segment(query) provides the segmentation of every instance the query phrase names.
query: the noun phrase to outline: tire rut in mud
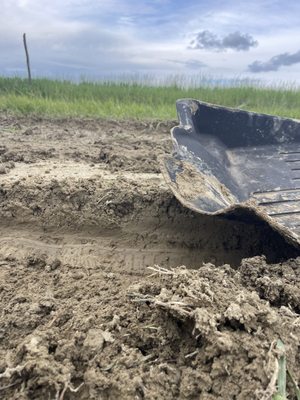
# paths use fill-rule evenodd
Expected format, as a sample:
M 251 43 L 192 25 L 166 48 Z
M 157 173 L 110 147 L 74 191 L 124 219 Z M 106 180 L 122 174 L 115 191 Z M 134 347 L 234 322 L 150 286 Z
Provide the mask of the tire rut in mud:
M 126 273 L 144 274 L 147 267 L 156 264 L 166 267 L 174 267 L 187 264 L 190 268 L 199 268 L 203 262 L 211 262 L 217 265 L 229 264 L 237 268 L 243 258 L 264 254 L 270 263 L 297 256 L 296 250 L 266 224 L 260 222 L 255 224 L 234 221 L 213 217 L 202 216 L 184 208 L 174 199 L 165 186 L 160 175 L 136 175 L 119 180 L 119 176 L 102 174 L 99 170 L 96 176 L 72 178 L 64 176 L 63 180 L 52 179 L 51 173 L 41 182 L 39 177 L 9 182 L 1 187 L 4 193 L 0 202 L 0 214 L 2 218 L 2 228 L 0 236 L 1 254 L 5 257 L 14 256 L 21 260 L 34 252 L 60 258 L 65 264 L 80 265 L 89 269 L 99 265 L 106 271 L 122 271 Z M 62 166 L 65 175 L 67 169 Z

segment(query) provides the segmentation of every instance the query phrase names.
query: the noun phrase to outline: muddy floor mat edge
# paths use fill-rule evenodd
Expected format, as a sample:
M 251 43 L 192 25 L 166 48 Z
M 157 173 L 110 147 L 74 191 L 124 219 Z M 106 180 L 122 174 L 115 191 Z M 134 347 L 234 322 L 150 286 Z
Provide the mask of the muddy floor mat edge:
M 231 216 L 253 213 L 267 222 L 290 242 L 300 249 L 300 121 L 238 110 L 212 105 L 195 100 L 187 99 L 177 101 L 177 109 L 180 125 L 172 129 L 171 134 L 175 153 L 170 157 L 166 156 L 161 164 L 164 177 L 178 200 L 185 206 L 201 214 Z

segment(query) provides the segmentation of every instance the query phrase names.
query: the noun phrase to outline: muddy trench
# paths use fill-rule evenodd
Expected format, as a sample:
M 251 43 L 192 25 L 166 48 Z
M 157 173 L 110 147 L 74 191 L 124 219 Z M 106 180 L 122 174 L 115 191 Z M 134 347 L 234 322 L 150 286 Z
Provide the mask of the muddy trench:
M 154 122 L 87 120 L 54 120 L 14 117 L 2 114 L 0 121 L 0 308 L 0 396 L 4 399 L 174 399 L 231 399 L 262 398 L 262 393 L 267 393 L 275 361 L 272 344 L 279 336 L 285 341 L 293 374 L 300 379 L 299 346 L 300 280 L 298 250 L 264 222 L 250 218 L 236 220 L 199 215 L 185 208 L 175 199 L 160 173 L 158 157 L 171 151 L 169 130 L 175 122 Z
M 2 179 L 0 201 L 1 225 L 2 225 L 0 241 L 4 255 L 14 254 L 22 258 L 33 249 L 49 252 L 54 256 L 61 257 L 65 263 L 82 263 L 90 265 L 101 262 L 109 264 L 108 268 L 139 273 L 143 273 L 146 267 L 157 263 L 165 267 L 187 265 L 192 268 L 197 268 L 204 262 L 211 262 L 217 265 L 229 264 L 237 267 L 243 258 L 264 254 L 269 262 L 278 262 L 297 256 L 297 250 L 286 242 L 276 231 L 260 220 L 244 222 L 217 217 L 202 216 L 181 206 L 165 185 L 161 175 L 129 173 L 120 175 L 92 168 L 87 172 L 85 167 L 76 167 L 80 176 L 71 175 L 72 165 L 48 163 L 24 164 L 14 168 L 14 180 L 7 174 L 7 180 Z M 45 178 L 40 178 L 39 172 L 45 173 Z M 30 171 L 34 169 L 36 176 Z M 17 176 L 19 170 L 22 176 Z

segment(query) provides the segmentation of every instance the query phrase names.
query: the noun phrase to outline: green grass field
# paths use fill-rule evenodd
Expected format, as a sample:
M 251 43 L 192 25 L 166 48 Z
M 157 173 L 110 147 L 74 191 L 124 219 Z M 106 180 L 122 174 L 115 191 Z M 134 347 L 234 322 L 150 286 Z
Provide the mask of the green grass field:
M 213 87 L 207 84 L 199 84 L 199 87 L 185 88 L 178 84 L 167 84 L 163 86 L 152 86 L 148 84 L 134 83 L 98 82 L 100 83 L 84 82 L 78 84 L 67 81 L 58 81 L 46 79 L 35 79 L 30 86 L 26 80 L 19 78 L 8 78 L 0 77 L 0 111 L 24 115 L 30 114 L 48 116 L 54 116 L 98 117 L 124 119 L 134 118 L 141 119 L 176 119 L 175 100 L 182 98 L 194 98 L 217 104 L 265 113 L 274 114 L 300 119 L 300 88 L 284 86 L 273 88 L 253 85 L 241 82 L 233 87 Z

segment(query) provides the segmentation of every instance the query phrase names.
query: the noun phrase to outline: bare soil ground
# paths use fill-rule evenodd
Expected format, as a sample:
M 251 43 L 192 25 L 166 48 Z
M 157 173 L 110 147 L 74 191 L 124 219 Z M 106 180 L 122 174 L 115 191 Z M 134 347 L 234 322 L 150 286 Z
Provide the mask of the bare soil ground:
M 25 119 L 1 115 L 0 123 L 0 399 L 228 399 L 271 398 L 277 366 L 274 345 L 279 337 L 285 342 L 289 367 L 296 380 L 300 379 L 299 339 L 300 335 L 300 261 L 294 248 L 263 222 L 256 221 L 240 222 L 198 215 L 182 207 L 174 198 L 161 175 L 157 157 L 172 150 L 168 131 L 176 122 L 124 122 L 97 120 L 67 120 Z

